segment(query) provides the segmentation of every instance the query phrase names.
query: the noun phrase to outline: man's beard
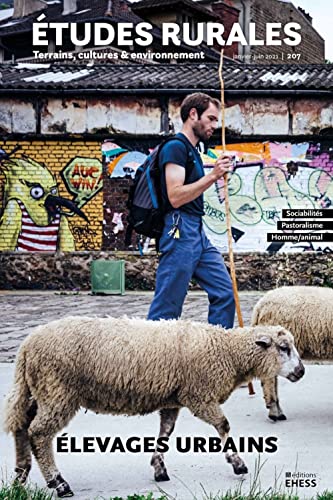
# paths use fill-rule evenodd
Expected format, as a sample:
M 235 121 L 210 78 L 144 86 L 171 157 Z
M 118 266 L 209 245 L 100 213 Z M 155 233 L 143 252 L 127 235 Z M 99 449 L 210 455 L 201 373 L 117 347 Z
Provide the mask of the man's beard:
M 198 123 L 194 125 L 193 125 L 192 129 L 195 135 L 198 139 L 198 143 L 199 141 L 206 142 L 209 138 L 209 136 L 205 133 L 201 124 L 202 123 Z

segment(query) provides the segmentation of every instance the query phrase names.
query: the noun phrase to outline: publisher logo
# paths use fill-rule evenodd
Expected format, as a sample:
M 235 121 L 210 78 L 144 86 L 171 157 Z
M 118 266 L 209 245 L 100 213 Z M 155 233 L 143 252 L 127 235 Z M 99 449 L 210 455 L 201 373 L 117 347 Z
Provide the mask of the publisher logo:
M 317 477 L 317 473 L 299 472 L 285 472 L 285 486 L 289 488 L 307 488 L 316 487 L 318 483 Z

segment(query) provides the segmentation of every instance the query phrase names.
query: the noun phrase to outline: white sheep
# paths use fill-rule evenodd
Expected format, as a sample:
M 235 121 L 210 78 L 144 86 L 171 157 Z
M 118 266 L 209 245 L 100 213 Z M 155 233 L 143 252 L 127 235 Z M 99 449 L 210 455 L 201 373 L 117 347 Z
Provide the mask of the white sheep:
M 281 375 L 294 382 L 303 376 L 304 369 L 289 332 L 281 327 L 251 327 L 226 331 L 216 326 L 186 321 L 147 321 L 139 319 L 91 318 L 68 317 L 39 327 L 23 343 L 18 353 L 14 387 L 7 400 L 5 423 L 6 431 L 14 434 L 16 445 L 16 479 L 24 483 L 31 467 L 31 450 L 34 455 L 49 487 L 56 488 L 58 496 L 72 496 L 71 488 L 56 468 L 52 448 L 52 440 L 55 434 L 68 424 L 80 407 L 102 413 L 140 415 L 160 410 L 161 423 L 159 437 L 169 437 L 173 430 L 180 408 L 186 407 L 196 416 L 215 427 L 224 445 L 228 437 L 229 424 L 220 407 L 238 385 L 257 377 L 265 379 Z M 169 480 L 162 453 L 155 451 L 151 463 L 155 471 L 155 481 Z M 237 453 L 226 452 L 226 460 L 231 463 L 236 474 L 247 473 L 247 468 Z
M 251 324 L 254 326 L 259 325 L 281 325 L 290 331 L 294 336 L 295 345 L 301 357 L 306 358 L 333 359 L 333 290 L 328 288 L 308 286 L 290 286 L 272 290 L 265 294 L 254 307 Z M 279 404 L 277 378 L 263 380 L 263 388 L 266 405 L 269 410 L 269 417 L 273 420 L 285 420 L 286 417 Z

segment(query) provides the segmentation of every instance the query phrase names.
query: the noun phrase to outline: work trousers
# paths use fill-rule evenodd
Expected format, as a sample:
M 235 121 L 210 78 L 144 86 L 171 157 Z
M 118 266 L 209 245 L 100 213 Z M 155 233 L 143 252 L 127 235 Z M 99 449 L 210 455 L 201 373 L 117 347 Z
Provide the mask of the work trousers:
M 160 249 L 161 255 L 156 277 L 155 295 L 150 307 L 148 320 L 171 319 L 178 319 L 181 315 L 183 305 L 192 276 L 208 294 L 209 303 L 208 322 L 226 328 L 232 328 L 234 323 L 235 305 L 231 279 L 227 270 L 220 252 L 209 241 L 204 231 L 201 217 L 176 210 L 165 215 L 165 225 L 160 242 Z M 179 238 L 175 238 L 175 224 L 178 219 Z

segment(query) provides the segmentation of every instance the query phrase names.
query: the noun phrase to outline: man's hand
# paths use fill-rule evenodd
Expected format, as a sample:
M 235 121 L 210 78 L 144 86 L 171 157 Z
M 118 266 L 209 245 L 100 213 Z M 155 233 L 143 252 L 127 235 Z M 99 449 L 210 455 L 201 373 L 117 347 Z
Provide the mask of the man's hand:
M 228 156 L 227 153 L 222 153 L 217 160 L 214 165 L 214 169 L 211 173 L 212 176 L 215 180 L 216 181 L 224 176 L 225 173 L 228 173 L 232 171 L 232 167 L 233 167 L 231 160 L 231 156 Z

